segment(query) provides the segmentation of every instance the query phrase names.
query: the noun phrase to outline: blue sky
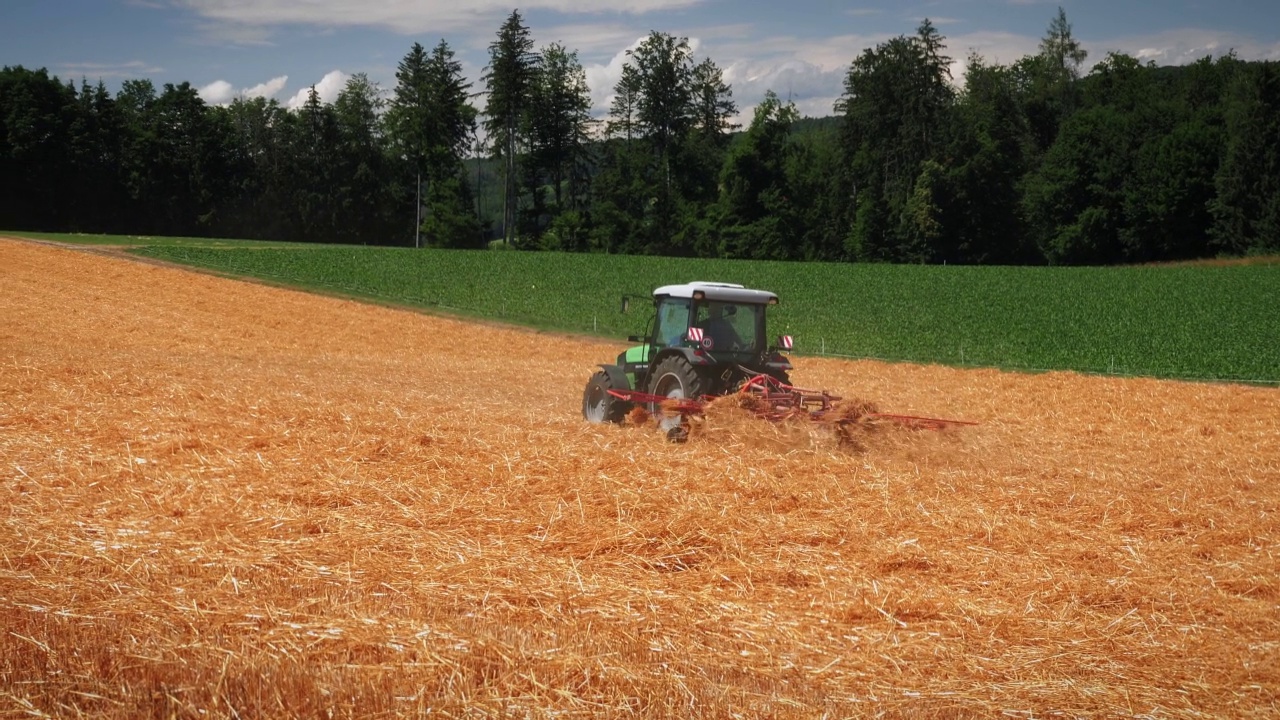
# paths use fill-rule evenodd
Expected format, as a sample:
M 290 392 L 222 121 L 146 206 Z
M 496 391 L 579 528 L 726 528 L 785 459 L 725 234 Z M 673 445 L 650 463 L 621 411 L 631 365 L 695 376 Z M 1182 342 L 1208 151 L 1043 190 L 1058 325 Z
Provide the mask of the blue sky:
M 1114 49 L 1162 64 L 1180 64 L 1233 49 L 1244 59 L 1280 59 L 1280 2 L 1273 0 L 935 0 L 924 2 L 793 0 L 533 0 L 516 6 L 499 0 L 120 0 L 1 0 L 0 5 L 0 64 L 45 67 L 62 78 L 103 79 L 113 91 L 127 78 L 150 78 L 158 85 L 190 81 L 210 103 L 228 102 L 237 95 L 264 95 L 292 104 L 314 83 L 326 99 L 334 98 L 348 75 L 361 71 L 388 90 L 395 86 L 394 68 L 415 40 L 430 48 L 443 38 L 451 44 L 477 89 L 495 32 L 514 7 L 519 7 L 539 46 L 555 41 L 579 52 L 598 108 L 605 108 L 628 49 L 653 29 L 689 38 L 698 57 L 711 57 L 724 71 L 745 116 L 769 88 L 794 100 L 804 115 L 829 115 L 849 63 L 864 49 L 898 34 L 911 34 L 922 18 L 929 17 L 946 37 L 957 78 L 963 78 L 964 58 L 973 50 L 994 61 L 1009 62 L 1033 51 L 1060 4 L 1093 63 Z

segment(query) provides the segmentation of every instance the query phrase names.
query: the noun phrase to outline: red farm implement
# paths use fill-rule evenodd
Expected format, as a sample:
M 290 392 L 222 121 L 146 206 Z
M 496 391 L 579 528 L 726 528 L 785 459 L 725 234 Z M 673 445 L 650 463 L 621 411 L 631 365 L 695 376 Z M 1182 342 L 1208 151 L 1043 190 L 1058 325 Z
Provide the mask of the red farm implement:
M 745 381 L 736 393 L 725 396 L 705 395 L 697 399 L 665 396 L 630 390 L 608 390 L 609 394 L 621 401 L 650 409 L 660 420 L 672 439 L 684 439 L 687 418 L 702 416 L 708 404 L 714 401 L 724 402 L 731 398 L 740 407 L 759 418 L 771 421 L 781 421 L 796 418 L 842 426 L 854 423 L 871 424 L 887 422 L 918 430 L 941 430 L 951 426 L 976 425 L 975 422 L 879 412 L 872 403 L 847 401 L 826 391 L 795 387 L 767 374 L 758 374 Z

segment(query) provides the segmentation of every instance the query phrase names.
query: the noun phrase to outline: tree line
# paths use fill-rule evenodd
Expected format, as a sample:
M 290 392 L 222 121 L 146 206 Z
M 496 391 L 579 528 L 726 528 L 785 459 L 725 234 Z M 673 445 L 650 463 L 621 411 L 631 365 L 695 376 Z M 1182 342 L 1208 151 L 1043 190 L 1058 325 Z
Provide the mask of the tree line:
M 768 92 L 744 129 L 731 88 L 713 59 L 695 57 L 686 39 L 655 31 L 629 52 L 606 116 L 594 118 L 585 72 L 575 52 L 553 43 L 538 49 L 518 10 L 511 13 L 495 35 L 479 90 L 468 81 L 446 40 L 428 50 L 416 42 L 398 65 L 395 88 L 386 91 L 363 75 L 351 76 L 334 103 L 323 102 L 314 88 L 297 110 L 260 97 L 210 107 L 189 83 L 156 87 L 148 80 L 126 80 L 114 97 L 103 84 L 63 82 L 46 71 L 5 66 L 0 75 L 0 228 L 469 248 L 496 247 L 711 257 L 929 263 L 1108 264 L 1280 252 L 1280 62 L 1243 62 L 1231 54 L 1181 67 L 1160 67 L 1114 52 L 1083 73 L 1086 56 L 1060 8 L 1035 53 L 1006 66 L 969 56 L 962 87 L 954 81 L 944 38 L 930 22 L 855 56 L 831 118 L 800 118 L 794 104 Z

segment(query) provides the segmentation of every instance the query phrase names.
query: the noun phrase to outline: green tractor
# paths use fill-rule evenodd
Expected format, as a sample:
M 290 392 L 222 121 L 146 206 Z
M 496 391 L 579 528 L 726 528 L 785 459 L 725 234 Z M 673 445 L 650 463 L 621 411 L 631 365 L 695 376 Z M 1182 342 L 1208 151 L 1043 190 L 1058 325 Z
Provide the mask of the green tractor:
M 663 403 L 672 400 L 698 403 L 705 397 L 720 396 L 737 391 L 754 378 L 763 376 L 782 385 L 789 385 L 788 371 L 793 367 L 780 352 L 793 348 L 791 336 L 779 336 L 777 346 L 766 343 L 766 310 L 779 302 L 776 293 L 726 283 L 693 282 L 660 287 L 653 291 L 654 313 L 645 336 L 630 336 L 629 341 L 643 343 L 619 354 L 616 364 L 603 365 L 590 379 L 583 395 L 583 415 L 589 422 L 622 422 L 633 407 L 645 407 L 672 439 L 680 439 L 683 414 L 663 412 Z

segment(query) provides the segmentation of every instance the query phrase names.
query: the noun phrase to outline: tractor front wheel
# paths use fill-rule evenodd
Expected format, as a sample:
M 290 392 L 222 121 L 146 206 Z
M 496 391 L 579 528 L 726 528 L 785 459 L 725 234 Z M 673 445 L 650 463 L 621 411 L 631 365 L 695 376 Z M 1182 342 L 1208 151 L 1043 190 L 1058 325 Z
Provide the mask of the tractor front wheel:
M 699 399 L 706 391 L 707 385 L 706 381 L 683 356 L 673 355 L 661 361 L 652 373 L 649 388 L 650 394 L 672 399 Z M 673 440 L 683 440 L 687 435 L 683 417 L 679 413 L 665 414 L 660 402 L 651 403 L 649 410 L 661 429 Z
M 614 389 L 608 374 L 603 371 L 598 371 L 590 379 L 584 392 L 582 413 L 586 420 L 593 423 L 621 423 L 630 409 L 632 404 L 610 394 L 609 390 Z

